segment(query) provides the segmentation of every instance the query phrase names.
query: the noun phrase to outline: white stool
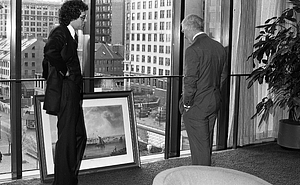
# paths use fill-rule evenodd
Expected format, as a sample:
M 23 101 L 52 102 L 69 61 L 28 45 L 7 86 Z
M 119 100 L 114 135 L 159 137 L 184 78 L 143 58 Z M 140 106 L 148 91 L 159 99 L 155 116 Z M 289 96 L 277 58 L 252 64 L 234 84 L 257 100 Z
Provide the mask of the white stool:
M 153 185 L 212 185 L 271 185 L 271 184 L 253 175 L 242 172 L 236 170 L 223 168 L 219 167 L 201 166 L 191 165 L 193 166 L 184 166 L 168 169 L 157 174 L 153 181 Z

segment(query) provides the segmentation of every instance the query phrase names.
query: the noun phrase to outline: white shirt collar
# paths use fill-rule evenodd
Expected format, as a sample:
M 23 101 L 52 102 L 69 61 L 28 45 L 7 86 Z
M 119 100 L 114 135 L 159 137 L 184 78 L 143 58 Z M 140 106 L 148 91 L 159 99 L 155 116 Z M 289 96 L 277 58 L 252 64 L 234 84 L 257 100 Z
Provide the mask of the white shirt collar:
M 67 27 L 68 28 L 70 32 L 72 37 L 73 37 L 74 40 L 75 38 L 75 31 L 73 27 L 69 24 Z
M 198 33 L 194 35 L 193 40 L 194 40 L 198 35 L 206 33 L 204 32 L 198 32 Z

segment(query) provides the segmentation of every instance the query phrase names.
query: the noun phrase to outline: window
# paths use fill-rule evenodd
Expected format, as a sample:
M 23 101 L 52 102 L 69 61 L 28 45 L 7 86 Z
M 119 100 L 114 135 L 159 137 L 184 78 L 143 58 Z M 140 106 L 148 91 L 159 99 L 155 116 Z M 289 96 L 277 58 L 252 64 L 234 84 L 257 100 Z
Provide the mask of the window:
M 153 67 L 153 75 L 156 75 L 156 67 Z M 154 84 L 154 86 L 155 86 L 155 85 Z
M 149 7 L 148 5 L 149 9 L 152 9 L 152 1 L 147 2 L 149 3 Z
M 148 19 L 151 20 L 152 18 L 152 12 L 149 12 L 148 15 Z
M 141 73 L 145 73 L 145 66 L 142 66 L 142 70 Z
M 148 45 L 148 52 L 151 52 L 151 45 Z
M 165 11 L 164 10 L 160 10 L 160 18 L 164 18 L 164 13 Z
M 159 53 L 164 53 L 164 46 L 160 45 L 159 48 Z
M 162 76 L 163 74 L 163 69 L 159 69 L 159 75 Z
M 164 34 L 159 34 L 159 40 L 160 42 L 164 42 Z
M 151 40 L 152 35 L 150 34 L 148 34 L 148 41 L 152 41 Z
M 148 23 L 148 31 L 151 31 L 152 29 L 152 23 Z
M 164 65 L 163 61 L 163 57 L 159 57 L 159 65 Z
M 157 57 L 155 56 L 153 56 L 153 64 L 156 64 L 157 62 Z

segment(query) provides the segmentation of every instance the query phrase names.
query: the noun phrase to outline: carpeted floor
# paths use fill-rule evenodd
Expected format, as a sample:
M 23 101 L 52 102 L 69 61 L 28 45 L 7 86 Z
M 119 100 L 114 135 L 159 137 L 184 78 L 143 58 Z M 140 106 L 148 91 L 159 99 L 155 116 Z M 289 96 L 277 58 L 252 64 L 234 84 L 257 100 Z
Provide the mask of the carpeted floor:
M 275 185 L 296 185 L 300 184 L 300 150 L 295 150 L 285 149 L 279 146 L 275 142 L 249 146 L 232 150 L 214 153 L 212 157 L 214 166 L 229 168 L 245 172 L 259 177 Z M 79 185 L 151 185 L 154 177 L 163 170 L 174 167 L 186 165 L 190 165 L 190 157 L 186 157 L 184 158 L 170 159 L 152 163 L 142 164 L 141 168 L 133 168 L 102 172 L 97 174 L 79 175 Z M 5 185 L 49 185 L 49 183 L 41 183 L 39 179 L 32 179 L 30 180 L 19 180 L 14 182 L 2 184 Z

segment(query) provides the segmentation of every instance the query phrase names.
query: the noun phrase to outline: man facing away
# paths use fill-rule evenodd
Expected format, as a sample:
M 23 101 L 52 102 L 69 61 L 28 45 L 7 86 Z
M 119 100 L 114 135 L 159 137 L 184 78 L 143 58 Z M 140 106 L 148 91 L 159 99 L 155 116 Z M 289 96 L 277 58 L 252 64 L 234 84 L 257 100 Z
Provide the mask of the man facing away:
M 58 132 L 58 139 L 55 148 L 54 171 L 54 180 L 53 185 L 74 185 L 78 184 L 78 173 L 85 148 L 87 139 L 82 107 L 82 89 L 83 83 L 79 58 L 77 53 L 78 41 L 76 32 L 84 26 L 84 22 L 86 18 L 86 11 L 88 10 L 88 6 L 80 0 L 68 0 L 63 3 L 59 11 L 59 26 L 55 27 L 51 32 L 44 48 L 43 77 L 47 79 L 47 83 L 44 104 L 44 108 L 47 113 L 57 116 L 58 120 L 57 124 Z
M 227 61 L 225 48 L 218 42 L 209 37 L 204 31 L 204 23 L 203 19 L 196 15 L 190 14 L 185 17 L 181 24 L 185 38 L 189 41 L 190 45 L 185 51 L 185 59 L 183 85 L 183 93 L 179 107 L 181 113 L 183 117 L 183 121 L 185 125 L 189 140 L 192 162 L 193 165 L 202 165 L 211 166 L 212 142 L 213 130 L 219 108 L 220 108 L 221 98 L 221 94 L 220 92 L 221 86 L 227 76 Z

